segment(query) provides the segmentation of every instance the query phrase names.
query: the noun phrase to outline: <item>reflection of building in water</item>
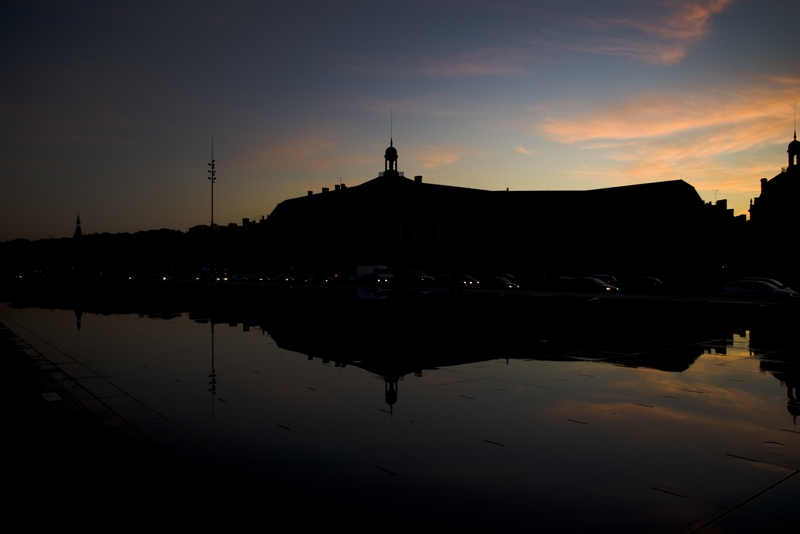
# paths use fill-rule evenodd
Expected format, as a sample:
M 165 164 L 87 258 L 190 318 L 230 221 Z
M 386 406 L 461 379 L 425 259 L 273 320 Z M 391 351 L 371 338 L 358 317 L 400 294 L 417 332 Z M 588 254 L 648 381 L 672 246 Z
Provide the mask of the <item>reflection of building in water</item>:
M 378 177 L 352 188 L 338 183 L 333 191 L 323 187 L 322 192 L 284 201 L 277 206 L 269 218 L 275 256 L 291 258 L 298 264 L 327 264 L 338 265 L 378 263 L 391 265 L 505 265 L 525 268 L 547 264 L 570 265 L 592 259 L 597 265 L 623 265 L 643 268 L 655 266 L 664 271 L 671 265 L 695 263 L 703 258 L 701 242 L 704 226 L 718 215 L 718 210 L 708 208 L 691 185 L 679 180 L 584 191 L 492 191 L 425 183 L 420 175 L 410 179 L 397 170 L 397 150 L 391 145 L 385 152 L 385 169 Z
M 501 359 L 517 366 L 521 360 L 562 361 L 593 361 L 620 366 L 650 368 L 670 372 L 681 372 L 689 368 L 704 350 L 698 343 L 698 326 L 683 325 L 680 318 L 670 323 L 654 322 L 641 305 L 637 306 L 632 317 L 592 304 L 564 302 L 562 310 L 558 302 L 549 299 L 539 311 L 528 299 L 503 300 L 487 297 L 441 299 L 434 297 L 422 302 L 358 300 L 353 293 L 349 298 L 332 299 L 333 292 L 327 292 L 318 299 L 304 302 L 301 293 L 293 295 L 290 301 L 272 301 L 272 307 L 282 311 L 261 324 L 279 347 L 307 355 L 310 361 L 336 362 L 336 367 L 356 366 L 384 379 L 384 402 L 391 408 L 398 402 L 398 383 L 407 375 L 423 376 L 423 371 Z M 702 339 L 719 339 L 719 332 L 705 334 Z M 332 321 L 331 317 L 348 317 L 346 322 Z
M 792 415 L 794 424 L 797 424 L 797 418 L 800 414 L 800 346 L 797 340 L 794 325 L 781 324 L 765 327 L 757 327 L 750 331 L 750 345 L 753 351 L 762 355 L 759 365 L 760 370 L 770 372 L 786 388 L 787 404 L 787 411 Z

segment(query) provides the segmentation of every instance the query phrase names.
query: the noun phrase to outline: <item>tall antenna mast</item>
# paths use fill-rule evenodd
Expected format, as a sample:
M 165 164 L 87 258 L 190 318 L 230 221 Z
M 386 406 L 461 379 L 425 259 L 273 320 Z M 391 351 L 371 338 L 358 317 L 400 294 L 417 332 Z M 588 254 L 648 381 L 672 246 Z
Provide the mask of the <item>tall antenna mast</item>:
M 214 191 L 215 173 L 216 175 L 215 166 L 215 161 L 213 153 L 213 137 L 212 135 L 211 150 L 211 162 L 207 164 L 210 168 L 208 171 L 209 175 L 208 178 L 211 182 L 211 226 L 213 229 L 214 223 L 214 197 L 213 193 Z
M 393 146 L 393 112 L 394 111 L 390 110 L 390 146 Z

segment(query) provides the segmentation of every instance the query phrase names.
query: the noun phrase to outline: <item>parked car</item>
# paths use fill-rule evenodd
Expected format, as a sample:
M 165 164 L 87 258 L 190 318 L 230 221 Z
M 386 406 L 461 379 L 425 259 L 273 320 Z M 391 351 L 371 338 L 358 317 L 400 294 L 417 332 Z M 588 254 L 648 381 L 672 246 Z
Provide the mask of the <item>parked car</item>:
M 436 285 L 442 287 L 449 287 L 455 289 L 480 289 L 480 282 L 473 277 L 467 274 L 458 274 L 446 273 L 444 274 L 437 274 L 436 279 Z
M 432 285 L 434 281 L 434 277 L 427 275 L 423 270 L 410 270 L 408 271 L 403 271 L 395 275 L 393 281 L 401 285 L 416 287 L 417 286 L 428 286 Z
M 743 279 L 744 280 L 759 281 L 763 281 L 769 283 L 780 289 L 792 290 L 789 287 L 774 279 L 762 277 L 748 277 Z
M 480 287 L 480 282 L 475 278 L 467 274 L 456 275 L 456 282 L 465 288 L 469 288 L 476 289 Z
M 487 279 L 484 279 L 482 287 L 486 289 L 505 289 L 503 290 L 512 289 L 519 289 L 519 285 L 515 283 L 504 277 L 495 276 Z
M 657 294 L 662 292 L 663 284 L 660 279 L 653 277 L 640 277 L 628 281 L 620 285 L 620 290 L 625 293 L 638 294 Z
M 387 267 L 382 265 L 367 265 L 365 266 L 358 266 L 356 270 L 356 279 L 363 282 L 384 284 L 390 282 L 394 276 Z
M 743 279 L 729 282 L 723 287 L 723 295 L 728 296 L 760 300 L 778 300 L 795 299 L 799 297 L 798 293 L 790 289 L 782 289 L 777 287 L 773 284 L 762 280 Z
M 612 294 L 618 292 L 620 289 L 601 280 L 593 277 L 579 277 L 577 278 L 573 278 L 568 284 L 569 291 L 581 293 L 595 293 Z
M 601 274 L 590 274 L 589 277 L 597 279 L 601 281 L 606 284 L 614 286 L 618 286 L 618 281 L 613 275 Z
M 435 280 L 433 276 L 428 275 L 421 270 L 411 270 L 408 277 L 410 281 L 412 281 L 424 284 L 429 284 Z
M 344 273 L 338 272 L 340 273 L 334 273 L 331 283 L 341 285 L 348 284 L 352 284 L 356 282 L 356 278 L 351 274 Z
M 307 273 L 302 278 L 302 282 L 308 284 L 328 284 L 334 279 L 333 275 L 325 273 Z

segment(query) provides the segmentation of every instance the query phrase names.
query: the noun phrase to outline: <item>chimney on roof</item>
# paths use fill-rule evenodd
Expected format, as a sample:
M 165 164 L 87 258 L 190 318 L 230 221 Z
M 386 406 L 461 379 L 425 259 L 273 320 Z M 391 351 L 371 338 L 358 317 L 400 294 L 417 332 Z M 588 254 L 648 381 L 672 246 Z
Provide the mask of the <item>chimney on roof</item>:
M 414 176 L 414 180 L 415 184 L 421 184 L 422 182 L 422 175 L 416 175 L 418 176 Z
M 327 193 L 329 192 L 329 188 L 325 187 L 322 188 L 322 193 Z
M 340 184 L 336 184 L 335 186 L 335 190 L 338 191 L 340 190 Z
M 307 194 L 308 197 L 313 196 L 313 191 L 308 191 Z

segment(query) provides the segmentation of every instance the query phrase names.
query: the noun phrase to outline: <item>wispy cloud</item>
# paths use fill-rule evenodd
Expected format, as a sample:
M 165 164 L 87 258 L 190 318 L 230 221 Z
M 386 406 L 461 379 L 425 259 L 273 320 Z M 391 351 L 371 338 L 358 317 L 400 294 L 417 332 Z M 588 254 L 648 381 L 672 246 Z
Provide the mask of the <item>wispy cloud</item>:
M 398 76 L 420 76 L 446 78 L 481 77 L 504 77 L 521 75 L 529 72 L 529 64 L 534 58 L 532 50 L 524 47 L 484 47 L 452 54 L 432 55 L 425 57 L 401 55 L 388 62 L 383 58 L 371 58 L 365 57 L 345 59 L 345 70 L 358 74 Z
M 240 169 L 257 169 L 279 171 L 289 171 L 308 170 L 319 171 L 345 167 L 350 167 L 370 163 L 375 163 L 375 157 L 370 158 L 361 152 L 352 152 L 337 144 L 337 137 L 332 131 L 312 131 L 275 143 L 267 142 L 251 148 L 237 165 Z
M 472 2 L 451 7 L 460 10 L 471 10 L 473 21 L 482 21 L 487 13 L 506 19 L 506 26 L 515 29 L 499 39 L 493 34 L 489 41 L 476 37 L 484 34 L 480 27 L 471 28 L 476 38 L 463 41 L 460 49 L 445 48 L 435 43 L 422 53 L 396 53 L 389 60 L 385 55 L 337 56 L 329 64 L 334 68 L 361 75 L 380 76 L 414 76 L 444 78 L 517 77 L 531 74 L 535 65 L 552 59 L 556 52 L 566 50 L 581 53 L 628 57 L 656 64 L 673 64 L 682 60 L 693 47 L 710 34 L 714 17 L 730 6 L 736 0 L 655 0 L 647 2 L 636 2 L 628 0 L 612 0 L 599 6 L 586 0 L 565 0 L 558 2 L 538 2 L 534 4 L 513 1 L 499 3 Z M 419 9 L 441 10 L 448 2 Z
M 444 165 L 450 165 L 456 163 L 461 157 L 467 153 L 466 148 L 460 146 L 448 145 L 443 146 L 437 145 L 426 145 L 419 147 L 409 147 L 410 159 L 420 162 L 422 167 L 426 169 L 430 169 Z
M 517 152 L 524 155 L 530 155 L 531 153 L 530 151 L 521 146 L 517 146 L 513 149 Z
M 778 124 L 784 124 L 791 115 L 791 104 L 794 95 L 800 92 L 800 78 L 771 83 L 767 78 L 762 84 L 736 89 L 707 88 L 690 93 L 652 93 L 633 98 L 624 103 L 604 109 L 599 112 L 565 118 L 548 118 L 538 126 L 539 130 L 553 140 L 566 143 L 593 142 L 605 143 L 609 146 L 644 139 L 686 134 L 710 128 L 714 130 L 717 142 L 713 149 L 703 142 L 703 150 L 722 152 L 736 151 L 773 141 L 763 135 L 772 128 L 775 136 L 780 136 Z M 722 129 L 729 129 L 726 135 Z
M 638 29 L 646 33 L 666 39 L 687 40 L 705 37 L 710 30 L 712 17 L 720 13 L 734 2 L 732 0 L 668 0 L 660 2 L 651 2 L 650 4 L 656 6 L 662 6 L 663 16 L 656 18 L 631 18 L 607 19 L 610 24 L 624 27 L 626 26 Z
M 772 123 L 786 120 L 787 104 L 791 113 L 792 89 L 775 90 L 764 86 L 739 90 L 710 89 L 690 94 L 667 93 L 644 95 L 625 103 L 607 108 L 599 113 L 563 119 L 548 118 L 540 126 L 540 130 L 553 140 L 571 143 L 588 141 L 606 143 L 623 143 L 632 140 L 669 136 L 709 128 L 731 127 L 731 135 L 737 135 L 737 143 L 726 142 L 719 147 L 734 151 L 765 142 L 764 138 L 750 137 L 750 143 L 743 143 L 745 139 L 734 130 L 735 125 Z M 800 89 L 800 83 L 794 90 Z
M 611 37 L 597 37 L 593 38 L 586 38 L 581 41 L 559 43 L 558 47 L 578 52 L 604 55 L 629 57 L 646 61 L 655 64 L 672 64 L 681 60 L 687 55 L 688 47 L 686 43 L 662 42 L 652 41 L 644 39 Z
M 602 12 L 593 12 L 575 19 L 576 24 L 585 30 L 579 36 L 572 32 L 568 38 L 555 33 L 548 45 L 585 53 L 629 57 L 646 61 L 655 64 L 673 64 L 683 59 L 691 48 L 711 33 L 713 17 L 721 13 L 732 4 L 735 0 L 665 0 L 645 2 L 631 2 L 625 0 L 604 4 Z
M 800 78 L 763 78 L 761 83 L 738 89 L 719 89 L 709 88 L 692 93 L 651 93 L 603 110 L 565 118 L 548 118 L 537 125 L 538 131 L 550 140 L 597 151 L 619 167 L 614 171 L 621 179 L 634 179 L 638 181 L 687 178 L 698 188 L 717 188 L 732 191 L 751 191 L 758 188 L 757 178 L 774 173 L 785 163 L 780 159 L 765 161 L 755 155 L 758 149 L 782 144 L 790 140 L 793 98 L 800 92 Z

